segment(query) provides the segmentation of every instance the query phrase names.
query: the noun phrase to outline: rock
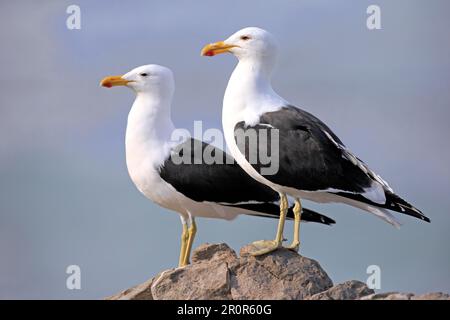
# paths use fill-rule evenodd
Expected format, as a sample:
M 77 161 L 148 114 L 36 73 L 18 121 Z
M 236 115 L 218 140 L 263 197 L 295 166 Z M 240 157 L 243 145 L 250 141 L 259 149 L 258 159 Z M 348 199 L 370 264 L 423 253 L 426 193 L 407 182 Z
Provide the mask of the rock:
M 355 280 L 349 281 L 333 286 L 332 281 L 317 261 L 302 256 L 295 252 L 285 249 L 280 249 L 276 251 L 262 256 L 254 257 L 249 254 L 251 246 L 246 246 L 241 249 L 239 257 L 227 244 L 204 244 L 195 249 L 192 255 L 192 264 L 185 267 L 167 270 L 142 284 L 126 290 L 105 299 L 114 300 L 152 300 L 167 299 L 192 300 L 209 299 L 256 300 L 275 299 L 340 300 L 450 300 L 450 295 L 443 293 L 430 293 L 422 295 L 416 295 L 409 293 L 390 292 L 386 293 L 375 293 L 363 283 Z
M 222 262 L 213 262 L 211 263 L 205 263 L 195 264 L 182 268 L 165 271 L 159 277 L 155 279 L 151 287 L 153 299 L 158 300 L 209 300 L 230 299 L 230 274 L 226 263 Z
M 411 297 L 411 300 L 450 300 L 450 295 L 445 293 L 439 292 L 435 292 L 433 293 L 429 293 L 421 295 L 415 295 Z
M 237 256 L 234 250 L 231 249 L 228 245 L 223 243 L 221 244 L 210 244 L 206 243 L 199 246 L 193 253 L 191 258 L 193 265 L 202 262 L 209 262 L 216 261 L 231 262 L 237 259 Z
M 414 294 L 410 293 L 409 293 L 389 292 L 385 293 L 372 294 L 361 298 L 361 300 L 410 300 L 410 297 Z
M 323 292 L 321 292 L 310 297 L 308 300 L 356 300 L 368 295 L 374 294 L 374 290 L 368 288 L 366 284 L 362 282 L 354 280 L 351 280 L 334 286 L 331 288 Z
M 361 298 L 361 300 L 450 300 L 450 295 L 441 292 L 429 293 L 421 295 L 416 295 L 412 293 L 390 292 L 385 293 L 373 294 Z
M 152 292 L 151 291 L 151 287 L 154 279 L 153 278 L 149 280 L 140 285 L 127 289 L 115 295 L 106 298 L 106 300 L 153 300 Z
M 309 259 L 287 249 L 282 249 L 260 257 L 254 257 L 248 254 L 248 247 L 244 247 L 241 251 L 241 257 L 237 256 L 235 252 L 225 244 L 203 244 L 192 253 L 192 264 L 185 267 L 167 270 L 141 285 L 129 289 L 108 298 L 112 300 L 123 299 L 190 299 L 303 299 L 332 287 L 332 282 L 326 273 L 315 260 Z
M 255 257 L 248 254 L 250 246 L 243 247 L 240 253 L 241 257 L 236 263 L 230 266 L 232 287 L 231 292 L 233 299 L 303 299 L 306 297 L 325 290 L 329 288 L 333 285 L 331 280 L 326 273 L 316 261 L 302 256 L 292 251 L 285 249 L 281 249 L 266 255 Z

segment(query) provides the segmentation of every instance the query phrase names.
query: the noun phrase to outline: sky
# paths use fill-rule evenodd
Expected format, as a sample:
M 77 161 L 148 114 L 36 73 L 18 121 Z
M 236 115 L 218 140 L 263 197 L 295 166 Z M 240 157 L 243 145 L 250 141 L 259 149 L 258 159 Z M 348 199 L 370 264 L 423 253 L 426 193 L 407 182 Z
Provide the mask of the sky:
M 223 92 L 237 60 L 229 54 L 212 59 L 199 56 L 204 44 L 224 39 L 242 27 L 257 26 L 273 32 L 281 48 L 272 84 L 277 92 L 292 103 L 314 114 L 326 122 L 348 147 L 386 180 L 397 193 L 417 206 L 433 221 L 429 224 L 397 214 L 404 226 L 399 230 L 368 214 L 343 205 L 304 203 L 338 221 L 333 227 L 310 224 L 302 225 L 301 253 L 320 262 L 335 284 L 352 279 L 367 281 L 367 266 L 378 265 L 381 271 L 381 291 L 402 291 L 411 292 L 450 291 L 450 235 L 450 175 L 449 120 L 450 44 L 448 40 L 450 2 L 443 0 L 387 0 L 220 1 L 83 1 L 0 1 L 0 299 L 99 299 L 140 283 L 177 264 L 181 228 L 177 214 L 161 208 L 140 194 L 129 179 L 125 163 L 124 140 L 127 116 L 134 97 L 132 91 L 124 89 L 107 90 L 98 86 L 103 76 L 122 74 L 139 65 L 154 63 L 172 68 L 177 86 L 171 115 L 176 126 L 192 131 L 194 121 L 201 120 L 204 128 L 220 128 Z M 195 244 L 226 242 L 236 250 L 255 240 L 273 238 L 276 220 L 242 216 L 231 222 L 201 218 Z M 381 7 L 381 31 L 366 28 L 367 7 L 372 4 Z M 66 25 L 68 5 L 77 4 L 81 10 L 81 30 L 69 30 Z M 69 265 L 78 265 L 81 270 L 81 290 L 69 290 L 66 285 Z M 289 222 L 286 235 L 293 230 Z

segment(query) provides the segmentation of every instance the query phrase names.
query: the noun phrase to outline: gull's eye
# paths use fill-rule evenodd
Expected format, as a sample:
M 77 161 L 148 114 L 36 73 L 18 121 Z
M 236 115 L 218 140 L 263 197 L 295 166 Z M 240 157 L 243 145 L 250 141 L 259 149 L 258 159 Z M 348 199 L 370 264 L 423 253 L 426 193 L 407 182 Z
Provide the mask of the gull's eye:
M 147 77 L 148 75 L 148 73 L 141 73 L 139 74 L 143 77 Z
M 251 36 L 243 35 L 245 36 L 241 36 L 240 39 L 246 41 L 252 38 L 249 37 Z

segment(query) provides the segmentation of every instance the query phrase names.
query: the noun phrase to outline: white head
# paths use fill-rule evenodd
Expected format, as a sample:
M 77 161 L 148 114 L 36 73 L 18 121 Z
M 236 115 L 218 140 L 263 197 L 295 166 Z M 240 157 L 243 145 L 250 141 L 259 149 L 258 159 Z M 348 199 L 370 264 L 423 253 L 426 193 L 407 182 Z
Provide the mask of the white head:
M 264 62 L 262 63 L 273 65 L 276 59 L 277 51 L 277 43 L 273 35 L 267 31 L 256 27 L 249 27 L 242 29 L 232 35 L 226 40 L 206 45 L 202 50 L 201 55 L 206 56 L 214 56 L 218 54 L 229 52 L 236 56 L 241 61 Z
M 151 64 L 138 67 L 121 76 L 112 76 L 106 77 L 101 81 L 100 85 L 109 88 L 116 86 L 125 86 L 130 88 L 138 94 L 150 94 L 155 97 L 167 98 L 171 99 L 173 95 L 175 86 L 174 81 L 174 77 L 172 71 L 169 69 L 159 65 Z

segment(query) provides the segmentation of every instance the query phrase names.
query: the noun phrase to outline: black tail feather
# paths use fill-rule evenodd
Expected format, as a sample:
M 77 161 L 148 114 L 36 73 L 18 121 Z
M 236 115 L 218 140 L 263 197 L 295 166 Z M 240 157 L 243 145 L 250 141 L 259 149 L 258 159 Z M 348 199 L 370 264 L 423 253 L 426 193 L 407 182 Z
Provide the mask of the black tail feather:
M 386 199 L 386 203 L 385 208 L 401 213 L 412 216 L 427 222 L 431 222 L 431 220 L 426 216 L 418 209 L 406 201 L 401 198 L 397 195 L 391 192 L 385 192 Z
M 371 201 L 360 194 L 341 192 L 337 193 L 338 195 L 361 202 L 368 204 L 372 206 L 386 209 L 390 210 L 414 217 L 427 222 L 431 222 L 431 220 L 426 216 L 418 209 L 395 194 L 389 191 L 385 191 L 386 202 L 385 204 L 381 204 Z
M 304 221 L 320 223 L 327 225 L 331 225 L 337 223 L 332 219 L 315 211 L 305 208 L 303 208 L 301 218 Z M 293 211 L 293 207 L 291 207 L 288 212 L 287 215 L 288 219 L 293 219 L 294 217 Z
M 233 205 L 233 206 L 252 211 L 260 212 L 260 214 L 256 213 L 250 215 L 256 216 L 274 218 L 279 218 L 279 206 L 274 203 L 250 203 L 246 204 Z M 334 220 L 330 218 L 315 211 L 305 208 L 303 208 L 301 217 L 302 221 L 313 222 L 329 225 L 335 224 Z M 288 209 L 287 215 L 287 219 L 291 220 L 294 219 L 293 206 Z

